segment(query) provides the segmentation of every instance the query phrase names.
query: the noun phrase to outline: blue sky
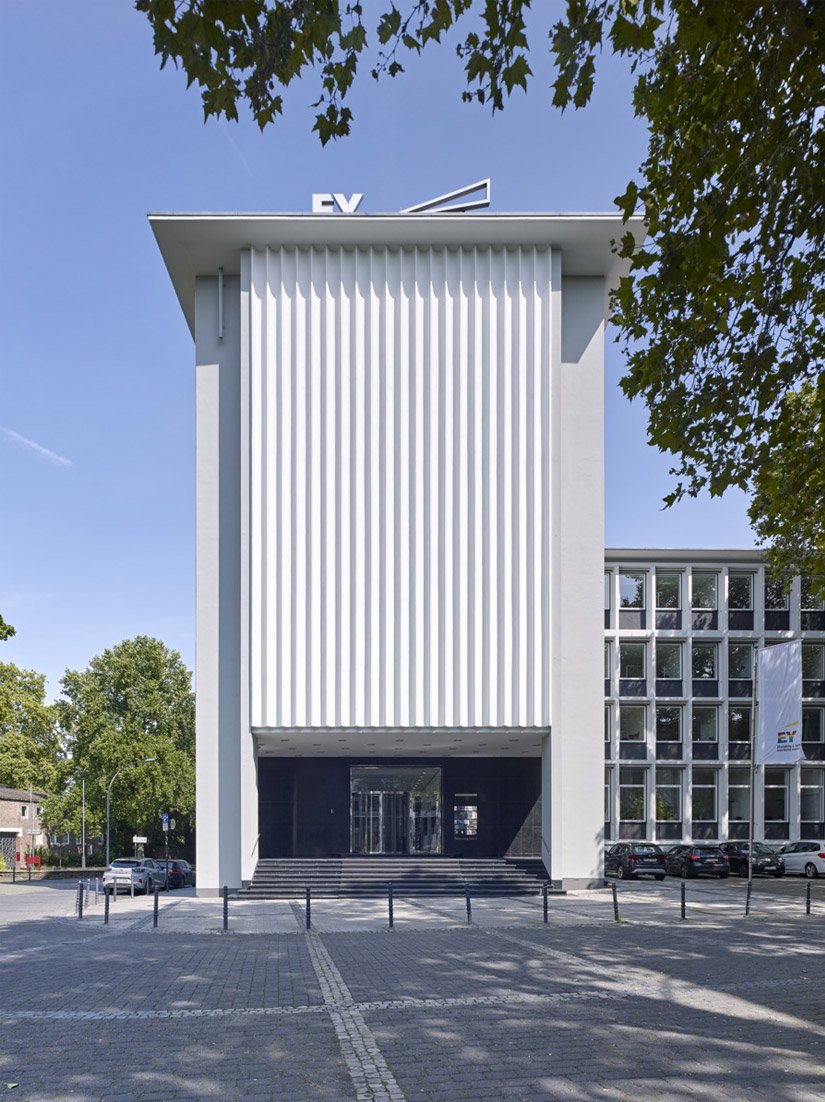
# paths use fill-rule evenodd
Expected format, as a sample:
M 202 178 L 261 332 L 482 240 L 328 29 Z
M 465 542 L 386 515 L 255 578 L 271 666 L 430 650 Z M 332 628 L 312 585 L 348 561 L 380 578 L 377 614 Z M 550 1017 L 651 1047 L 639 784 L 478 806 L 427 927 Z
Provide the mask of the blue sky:
M 2 496 L 0 611 L 19 633 L 2 647 L 2 659 L 45 672 L 52 696 L 65 669 L 81 667 L 103 649 L 140 632 L 158 636 L 194 663 L 194 384 L 192 343 L 146 221 L 148 210 L 309 210 L 312 191 L 364 192 L 362 210 L 393 211 L 490 175 L 494 210 L 609 211 L 643 156 L 646 135 L 630 109 L 630 77 L 623 66 L 606 57 L 593 103 L 586 111 L 560 114 L 550 106 L 551 67 L 543 45 L 555 2 L 534 19 L 534 85 L 498 116 L 461 103 L 462 67 L 449 48 L 410 62 L 408 74 L 377 86 L 367 77 L 352 102 L 357 122 L 351 138 L 324 150 L 310 131 L 316 87 L 308 81 L 289 93 L 287 118 L 262 136 L 251 121 L 203 123 L 199 96 L 172 67 L 160 73 L 147 22 L 126 0 L 3 0 L 0 15 L 0 239 L 4 255 L 0 271 L 0 492 Z M 752 546 L 742 495 L 690 502 L 663 513 L 660 502 L 670 485 L 667 460 L 645 445 L 645 410 L 624 400 L 615 387 L 623 366 L 613 346 L 607 361 L 607 541 L 610 546 Z

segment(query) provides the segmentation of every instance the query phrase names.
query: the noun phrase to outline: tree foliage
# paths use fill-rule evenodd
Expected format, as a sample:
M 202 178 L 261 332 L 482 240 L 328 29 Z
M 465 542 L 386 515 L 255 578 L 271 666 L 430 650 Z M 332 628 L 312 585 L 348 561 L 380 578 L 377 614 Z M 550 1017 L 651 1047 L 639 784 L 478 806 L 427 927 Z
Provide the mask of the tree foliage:
M 194 697 L 191 686 L 191 675 L 179 655 L 154 638 L 139 636 L 116 645 L 92 659 L 84 671 L 67 671 L 61 682 L 63 696 L 56 704 L 61 732 L 71 759 L 72 780 L 62 795 L 49 803 L 45 814 L 52 829 L 80 831 L 80 781 L 85 777 L 87 825 L 102 828 L 105 822 L 106 787 L 114 774 L 122 770 L 112 789 L 112 839 L 131 849 L 130 838 L 136 832 L 147 834 L 152 845 L 161 843 L 161 813 L 174 810 L 182 826 L 193 817 L 195 801 L 194 756 Z M 156 758 L 152 763 L 142 764 L 146 758 Z
M 824 285 L 823 114 L 825 110 L 825 4 L 820 0 L 738 0 L 567 0 L 564 15 L 550 30 L 550 50 L 557 69 L 552 102 L 560 108 L 585 106 L 592 95 L 600 53 L 606 48 L 626 58 L 635 76 L 633 107 L 649 128 L 648 150 L 637 177 L 616 201 L 625 219 L 641 207 L 650 233 L 640 248 L 628 234 L 619 245 L 631 268 L 614 295 L 614 321 L 629 364 L 621 387 L 648 405 L 650 443 L 675 458 L 673 490 L 665 504 L 706 491 L 716 496 L 735 486 L 752 494 L 751 518 L 757 533 L 774 546 L 775 567 L 825 575 L 822 426 Z M 205 114 L 238 118 L 238 104 L 246 100 L 262 129 L 284 111 L 283 91 L 299 77 L 318 76 L 315 129 L 323 143 L 350 133 L 353 117 L 346 99 L 364 63 L 375 78 L 399 75 L 406 60 L 455 31 L 466 75 L 462 98 L 501 109 L 512 90 L 527 87 L 531 74 L 526 16 L 531 0 L 418 0 L 380 5 L 367 26 L 362 3 L 320 0 L 137 0 L 137 7 L 149 17 L 162 64 L 172 59 L 201 89 Z
M 0 784 L 21 789 L 32 787 L 36 790 L 52 792 L 57 790 L 62 780 L 64 758 L 56 726 L 54 708 L 46 703 L 45 676 L 33 671 L 23 670 L 11 663 L 0 663 Z
M 5 621 L 1 614 L 0 617 L 0 641 L 4 641 L 12 637 L 16 634 L 15 629 L 12 625 Z

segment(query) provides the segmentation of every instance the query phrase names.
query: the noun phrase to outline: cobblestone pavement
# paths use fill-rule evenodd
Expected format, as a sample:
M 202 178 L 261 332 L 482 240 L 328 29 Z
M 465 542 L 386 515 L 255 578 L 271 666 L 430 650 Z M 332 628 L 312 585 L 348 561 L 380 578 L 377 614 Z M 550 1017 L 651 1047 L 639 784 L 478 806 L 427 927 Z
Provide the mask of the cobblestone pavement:
M 804 884 L 758 886 L 760 909 L 748 919 L 725 911 L 741 894 L 699 896 L 705 885 L 694 885 L 688 921 L 679 920 L 679 884 L 621 886 L 621 907 L 628 920 L 613 922 L 610 892 L 553 900 L 547 926 L 536 901 L 476 901 L 470 927 L 461 900 L 409 901 L 396 910 L 397 928 L 388 931 L 379 906 L 318 900 L 313 906 L 313 932 L 305 933 L 300 906 L 255 904 L 242 921 L 233 901 L 229 934 L 221 935 L 219 906 L 173 892 L 163 899 L 160 928 L 151 928 L 151 900 L 118 900 L 116 919 L 106 928 L 95 911 L 81 923 L 71 918 L 72 893 L 25 888 L 26 897 L 0 890 L 0 1096 L 36 1102 L 77 1098 L 83 1102 L 242 1099 L 282 1102 L 529 1102 L 560 1099 L 668 1102 L 682 1099 L 799 1102 L 825 1099 L 825 906 L 804 917 Z

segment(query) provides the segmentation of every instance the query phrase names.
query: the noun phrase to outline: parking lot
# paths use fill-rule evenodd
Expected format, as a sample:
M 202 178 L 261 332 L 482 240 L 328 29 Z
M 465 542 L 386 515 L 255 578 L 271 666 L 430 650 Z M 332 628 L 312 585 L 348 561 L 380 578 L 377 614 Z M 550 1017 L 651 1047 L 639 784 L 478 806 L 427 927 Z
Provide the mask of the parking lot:
M 825 993 L 822 986 L 825 881 L 812 885 L 812 915 L 805 916 L 806 882 L 796 879 L 754 882 L 750 917 L 744 918 L 745 883 L 737 878 L 686 884 L 686 919 L 681 919 L 681 883 L 671 878 L 662 883 L 643 881 L 618 884 L 619 922 L 614 921 L 612 889 L 551 897 L 546 925 L 540 898 L 473 900 L 470 924 L 464 899 L 397 899 L 390 931 L 385 900 L 313 900 L 311 932 L 306 932 L 304 901 L 229 902 L 229 933 L 222 933 L 222 903 L 179 890 L 159 896 L 158 928 L 153 928 L 152 899 L 119 897 L 104 927 L 101 902 L 79 922 L 74 916 L 74 885 L 0 886 L 0 1091 L 21 1099 L 274 1099 L 280 1102 L 508 1100 L 561 1099 L 778 1099 L 794 1102 L 825 1098 Z

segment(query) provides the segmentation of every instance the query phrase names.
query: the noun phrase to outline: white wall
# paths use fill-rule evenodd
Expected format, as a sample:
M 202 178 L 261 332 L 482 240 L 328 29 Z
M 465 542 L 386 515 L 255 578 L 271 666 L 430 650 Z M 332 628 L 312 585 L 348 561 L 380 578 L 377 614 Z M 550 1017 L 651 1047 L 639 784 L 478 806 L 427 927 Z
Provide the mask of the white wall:
M 542 747 L 542 789 L 543 858 L 553 880 L 568 887 L 597 883 L 601 875 L 603 843 L 603 610 L 602 606 L 604 462 L 603 439 L 603 368 L 606 291 L 604 279 L 572 278 L 559 279 L 562 257 L 555 252 L 554 285 L 555 313 L 559 338 L 554 347 L 552 422 L 552 512 L 555 541 L 551 564 L 552 644 L 552 701 L 551 730 Z
M 253 727 L 484 726 L 547 726 L 550 715 L 550 448 L 551 273 L 549 248 L 289 249 L 252 250 L 249 277 L 250 388 L 251 464 L 251 711 Z
M 243 645 L 243 553 L 241 493 L 241 352 L 239 279 L 227 278 L 224 296 L 224 337 L 219 340 L 217 278 L 200 278 L 196 290 L 196 338 L 197 472 L 196 495 L 197 531 L 196 730 L 197 869 L 199 894 L 215 894 L 223 885 L 240 888 L 242 867 L 249 869 L 249 823 L 258 824 L 253 740 L 248 721 L 248 686 Z M 242 807 L 247 828 L 242 831 Z

